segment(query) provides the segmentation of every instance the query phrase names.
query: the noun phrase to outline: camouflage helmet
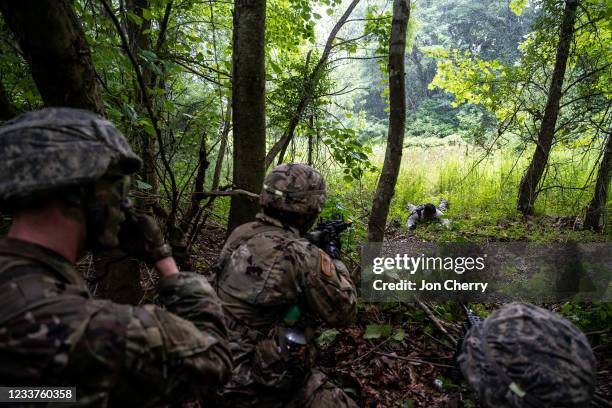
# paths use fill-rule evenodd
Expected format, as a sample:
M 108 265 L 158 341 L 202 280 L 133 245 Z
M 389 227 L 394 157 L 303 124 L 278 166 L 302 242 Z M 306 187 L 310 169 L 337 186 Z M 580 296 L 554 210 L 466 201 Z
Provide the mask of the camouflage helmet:
M 92 112 L 70 108 L 45 108 L 40 110 L 25 113 L 13 119 L 0 128 L 0 202 L 26 198 L 35 194 L 48 192 L 60 188 L 92 182 L 103 176 L 111 169 L 125 175 L 138 171 L 142 161 L 131 149 L 123 135 L 111 122 Z
M 284 211 L 302 214 L 317 214 L 321 211 L 326 200 L 326 188 L 324 180 L 321 174 L 310 166 L 302 164 L 282 164 L 272 169 L 265 178 L 260 201 L 262 206 Z
M 588 406 L 594 392 L 595 380 L 595 360 L 589 344 L 584 334 L 566 319 L 557 314 L 530 304 L 511 303 L 492 313 L 480 327 L 473 327 L 464 339 L 458 361 L 464 376 L 474 389 L 479 392 L 481 403 L 487 407 L 529 407 L 533 408 L 547 406 L 580 407 Z

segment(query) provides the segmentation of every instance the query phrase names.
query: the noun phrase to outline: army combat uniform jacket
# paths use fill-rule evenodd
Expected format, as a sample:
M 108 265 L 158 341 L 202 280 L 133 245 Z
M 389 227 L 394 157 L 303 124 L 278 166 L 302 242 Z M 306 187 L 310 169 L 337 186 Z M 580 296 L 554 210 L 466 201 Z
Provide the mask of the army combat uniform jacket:
M 356 291 L 344 264 L 338 260 L 332 260 L 326 253 L 300 236 L 296 229 L 284 227 L 280 221 L 260 213 L 257 221 L 245 224 L 234 230 L 223 247 L 218 266 L 218 294 L 223 301 L 228 323 L 235 366 L 232 379 L 225 388 L 226 403 L 231 395 L 241 394 L 258 398 L 273 395 L 281 399 L 284 393 L 295 395 L 298 388 L 303 387 L 305 381 L 293 381 L 296 367 L 290 366 L 299 362 L 287 362 L 282 353 L 275 352 L 281 346 L 274 340 L 279 325 L 284 326 L 283 318 L 291 307 L 298 307 L 303 317 L 295 324 L 303 329 L 309 342 L 308 360 L 297 375 L 303 380 L 308 376 L 313 354 L 312 327 L 316 319 L 321 319 L 331 326 L 340 326 L 348 324 L 353 320 L 356 310 Z
M 227 344 L 227 333 L 219 300 L 205 278 L 192 273 L 180 273 L 161 280 L 159 298 L 167 310 L 152 305 L 134 307 L 91 298 L 80 275 L 66 259 L 48 249 L 23 241 L 5 238 L 0 240 L 0 383 L 4 386 L 76 386 L 77 406 L 145 406 L 162 402 L 172 396 L 185 393 L 190 394 L 208 386 L 214 388 L 224 383 L 231 371 L 231 358 Z

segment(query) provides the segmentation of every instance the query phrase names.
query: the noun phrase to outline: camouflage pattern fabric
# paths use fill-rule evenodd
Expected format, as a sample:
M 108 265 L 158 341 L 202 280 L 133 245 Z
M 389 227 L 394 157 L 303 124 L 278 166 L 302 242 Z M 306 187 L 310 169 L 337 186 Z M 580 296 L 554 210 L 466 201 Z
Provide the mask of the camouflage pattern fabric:
M 131 149 L 123 136 L 111 122 L 89 111 L 70 108 L 45 108 L 40 110 L 25 113 L 5 123 L 0 129 L 0 174 L 12 176 L 0 178 L 0 202 L 13 199 L 26 197 L 34 193 L 41 193 L 64 187 L 92 182 L 103 176 L 111 168 L 115 168 L 127 175 L 139 170 L 141 160 Z
M 242 225 L 233 231 L 220 254 L 217 289 L 229 321 L 230 337 L 235 366 L 232 379 L 224 389 L 223 402 L 227 406 L 285 406 L 292 397 L 305 388 L 313 389 L 309 374 L 315 358 L 314 335 L 315 319 L 321 319 L 333 326 L 342 326 L 350 323 L 356 314 L 356 290 L 342 261 L 332 259 L 324 252 L 300 236 L 296 229 L 283 227 L 280 221 L 260 213 L 256 221 Z M 296 324 L 307 334 L 308 346 L 302 366 L 294 361 L 287 364 L 274 341 L 274 334 L 289 309 L 294 306 L 298 306 L 303 315 Z M 320 392 L 342 393 L 341 390 L 329 391 L 329 386 L 318 385 Z M 335 400 L 333 406 L 337 406 L 343 400 Z M 332 399 L 321 396 L 321 401 Z
M 595 383 L 595 360 L 589 344 L 584 334 L 567 320 L 557 314 L 530 304 L 511 303 L 492 313 L 480 327 L 473 327 L 464 340 L 458 361 L 467 381 L 479 392 L 481 403 L 487 407 L 513 408 L 560 407 L 587 407 L 593 395 Z
M 424 221 L 428 221 L 434 220 L 445 226 L 449 225 L 450 223 L 449 219 L 442 218 L 444 215 L 444 211 L 447 211 L 449 208 L 449 202 L 445 198 L 441 198 L 440 203 L 435 209 L 435 213 L 431 217 L 427 217 L 425 213 L 425 203 L 418 206 L 411 203 L 406 203 L 406 208 L 410 213 L 409 217 L 407 221 L 407 228 L 410 230 L 415 229 L 418 223 Z
M 231 358 L 227 342 L 227 332 L 220 303 L 212 288 L 203 277 L 188 272 L 161 279 L 158 298 L 167 310 L 152 305 L 134 307 L 91 298 L 79 274 L 68 261 L 48 249 L 22 241 L 5 238 L 0 240 L 0 365 L 0 384 L 7 386 L 76 386 L 78 406 L 104 407 L 109 406 L 148 406 L 184 395 L 198 395 L 224 383 L 231 371 Z
M 326 200 L 326 188 L 324 180 L 320 173 L 309 166 L 302 164 L 282 164 L 272 169 L 265 178 L 261 196 L 260 202 L 263 207 L 268 207 L 283 211 L 305 214 L 320 213 Z

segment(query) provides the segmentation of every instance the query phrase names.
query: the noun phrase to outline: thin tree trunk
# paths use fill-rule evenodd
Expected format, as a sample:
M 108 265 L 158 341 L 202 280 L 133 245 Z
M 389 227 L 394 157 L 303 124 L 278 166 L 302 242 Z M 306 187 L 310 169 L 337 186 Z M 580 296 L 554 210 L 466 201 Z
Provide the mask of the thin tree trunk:
M 287 128 L 283 135 L 272 147 L 266 156 L 265 161 L 265 168 L 268 168 L 276 156 L 280 153 L 279 165 L 282 161 L 287 147 L 293 138 L 295 130 L 301 119 L 304 112 L 311 102 L 316 83 L 323 68 L 326 65 L 333 47 L 333 43 L 339 31 L 344 25 L 360 0 L 353 0 L 330 32 L 323 52 L 317 64 L 312 71 L 304 81 L 300 98 L 295 111 L 291 118 Z M 306 64 L 308 69 L 309 54 Z
M 310 115 L 310 130 L 308 133 L 308 143 L 307 160 L 307 164 L 312 167 L 313 162 L 314 134 L 313 136 L 314 128 L 314 115 Z
M 138 59 L 143 51 L 152 51 L 152 41 L 149 33 L 151 29 L 151 21 L 143 17 L 143 10 L 150 7 L 150 0 L 127 0 L 126 5 L 128 11 L 141 18 L 141 24 L 139 25 L 129 18 L 125 19 L 126 28 L 130 49 Z M 156 167 L 156 156 L 157 144 L 154 136 L 150 135 L 142 125 L 138 125 L 133 132 L 135 139 L 139 141 L 140 149 L 140 154 L 143 161 L 143 165 L 140 172 L 142 176 L 143 181 L 151 185 L 150 193 L 156 196 L 159 192 L 159 182 Z M 150 68 L 150 64 L 140 64 L 142 78 L 147 88 L 154 88 L 157 79 L 156 76 Z M 141 89 L 136 82 L 135 89 L 136 99 L 135 110 L 140 115 L 146 115 L 145 97 Z M 158 43 L 158 49 L 162 45 L 164 37 L 160 29 L 160 37 Z
M 207 158 L 206 146 L 205 142 L 207 137 L 203 133 L 201 140 L 199 150 L 198 168 L 194 183 L 193 191 L 191 195 L 190 204 L 181 221 L 180 225 L 181 231 L 187 232 L 191 223 L 198 212 L 202 198 L 203 198 L 202 194 L 197 194 L 204 192 L 204 186 L 206 171 L 210 164 Z
M 233 184 L 240 189 L 255 193 L 259 193 L 263 184 L 264 175 L 265 145 L 265 22 L 266 0 L 237 0 L 234 7 L 233 50 L 232 60 L 233 66 L 232 89 L 233 135 Z M 239 225 L 252 220 L 259 209 L 259 204 L 242 196 L 232 196 L 228 225 L 228 233 Z
M 405 131 L 406 111 L 405 70 L 405 55 L 407 26 L 410 14 L 410 0 L 393 0 L 393 13 L 389 51 L 389 93 L 390 109 L 388 139 L 383 167 L 378 183 L 368 224 L 368 241 L 373 242 L 382 242 L 390 203 L 393 196 L 401 162 L 403 141 Z
M 584 228 L 598 230 L 600 227 L 600 220 L 602 219 L 607 202 L 608 190 L 612 177 L 612 134 L 609 134 L 606 142 L 604 146 L 604 151 L 598 173 L 596 183 L 594 195 L 587 209 L 585 219 Z
M 6 23 L 17 39 L 28 63 L 42 99 L 47 106 L 68 106 L 86 109 L 102 114 L 104 113 L 104 106 L 100 95 L 89 48 L 84 33 L 72 8 L 71 2 L 67 0 L 2 0 L 0 4 L 0 10 Z
M 525 214 L 533 214 L 535 202 L 537 198 L 537 189 L 547 164 L 554 137 L 555 129 L 559 111 L 563 84 L 569 52 L 574 30 L 574 25 L 578 0 L 566 0 L 564 13 L 553 73 L 544 114 L 538 134 L 537 146 L 529 166 L 520 184 L 517 206 L 518 210 Z
M 219 187 L 224 158 L 227 147 L 228 138 L 230 129 L 232 112 L 231 107 L 231 100 L 228 100 L 225 117 L 224 126 L 222 131 L 221 140 L 216 160 L 211 188 L 211 190 L 215 190 Z

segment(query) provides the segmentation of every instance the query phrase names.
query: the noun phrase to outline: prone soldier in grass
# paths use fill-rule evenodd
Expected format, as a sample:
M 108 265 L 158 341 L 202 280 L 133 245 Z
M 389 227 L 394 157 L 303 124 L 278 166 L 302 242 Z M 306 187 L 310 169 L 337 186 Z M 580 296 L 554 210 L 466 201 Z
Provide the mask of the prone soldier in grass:
M 127 211 L 129 175 L 139 169 L 141 162 L 112 123 L 88 111 L 66 108 L 48 108 L 22 115 L 0 127 L 0 204 L 13 215 L 8 237 L 0 239 L 0 381 L 3 386 L 76 386 L 77 406 L 150 406 L 186 394 L 198 394 L 207 387 L 215 388 L 225 382 L 231 371 L 231 358 L 220 300 L 204 277 L 191 273 L 179 273 L 171 253 L 155 220 L 147 215 Z M 135 307 L 92 298 L 74 264 L 85 251 L 117 247 L 156 267 L 160 274 L 159 299 L 165 309 L 151 305 Z
M 446 199 L 442 198 L 439 205 L 436 207 L 433 203 L 422 204 L 418 206 L 410 203 L 406 203 L 406 209 L 410 212 L 406 227 L 410 230 L 416 229 L 418 223 L 429 221 L 435 221 L 445 226 L 449 226 L 450 222 L 448 219 L 442 218 L 444 214 L 449 208 L 449 203 Z
M 233 231 L 222 249 L 218 267 L 218 295 L 224 301 L 235 365 L 232 379 L 225 387 L 220 399 L 222 404 L 229 407 L 330 407 L 355 406 L 354 402 L 338 388 L 328 383 L 324 374 L 313 368 L 315 357 L 314 332 L 319 319 L 334 327 L 350 324 L 356 313 L 356 293 L 354 285 L 344 264 L 338 258 L 337 244 L 325 246 L 329 254 L 303 237 L 314 224 L 326 201 L 326 188 L 322 175 L 311 167 L 301 164 L 284 164 L 274 168 L 266 177 L 261 196 L 262 211 L 254 222 L 244 224 Z

